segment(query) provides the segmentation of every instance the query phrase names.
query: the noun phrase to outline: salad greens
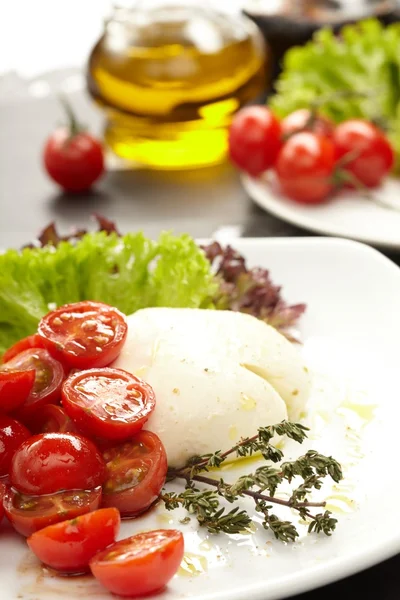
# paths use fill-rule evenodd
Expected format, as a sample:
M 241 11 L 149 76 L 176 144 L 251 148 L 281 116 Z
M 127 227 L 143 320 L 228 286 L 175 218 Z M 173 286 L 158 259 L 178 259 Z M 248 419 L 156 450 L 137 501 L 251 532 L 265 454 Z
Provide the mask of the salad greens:
M 364 118 L 377 121 L 381 125 L 387 127 L 389 136 L 399 158 L 400 154 L 400 23 L 395 23 L 385 27 L 376 19 L 369 19 L 357 24 L 344 26 L 337 37 L 330 28 L 321 29 L 315 34 L 313 40 L 301 47 L 294 47 L 287 52 L 284 59 L 283 70 L 276 84 L 277 94 L 270 99 L 270 105 L 276 114 L 282 117 L 299 108 L 308 107 L 322 96 L 327 99 L 320 111 L 337 122 L 350 118 Z M 350 92 L 338 95 L 337 91 Z
M 0 256 L 0 354 L 15 341 L 34 332 L 41 317 L 53 307 L 86 299 L 101 301 L 117 307 L 126 315 L 147 306 L 192 307 L 208 307 L 211 303 L 211 299 L 217 288 L 211 269 L 210 263 L 191 237 L 187 235 L 176 237 L 168 233 L 162 233 L 157 241 L 152 241 L 140 233 L 129 233 L 121 237 L 117 234 L 101 231 L 85 235 L 74 243 L 62 240 L 57 246 L 47 245 L 41 248 L 25 248 L 21 251 L 9 250 Z
M 116 307 L 128 315 L 141 308 L 156 306 L 221 309 L 245 312 L 269 323 L 291 339 L 291 330 L 305 310 L 305 304 L 290 306 L 283 300 L 280 287 L 274 285 L 267 270 L 259 268 L 248 268 L 244 257 L 230 247 L 223 248 L 215 241 L 201 248 L 189 235 L 175 236 L 167 232 L 162 233 L 157 241 L 153 241 L 140 232 L 121 235 L 113 222 L 100 215 L 95 215 L 100 231 L 90 233 L 85 228 L 65 236 L 60 236 L 54 224 L 50 223 L 41 233 L 36 244 L 28 246 L 19 251 L 11 249 L 0 255 L 0 356 L 16 341 L 35 332 L 40 318 L 54 308 L 69 303 L 84 300 L 100 301 Z

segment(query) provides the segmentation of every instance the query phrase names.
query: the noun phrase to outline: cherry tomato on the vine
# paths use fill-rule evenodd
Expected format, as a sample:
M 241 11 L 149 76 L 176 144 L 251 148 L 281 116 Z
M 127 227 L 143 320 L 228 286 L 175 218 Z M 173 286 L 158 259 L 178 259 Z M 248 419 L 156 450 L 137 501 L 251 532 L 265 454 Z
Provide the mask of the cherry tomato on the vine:
M 328 118 L 320 114 L 313 115 L 311 111 L 307 109 L 299 109 L 285 117 L 281 122 L 282 138 L 285 139 L 291 135 L 303 131 L 310 131 L 318 135 L 322 135 L 326 137 L 332 138 L 335 127 L 335 124 Z
M 69 127 L 62 127 L 55 130 L 45 143 L 43 157 L 45 169 L 50 177 L 65 190 L 69 192 L 81 192 L 89 189 L 93 184 L 104 172 L 104 156 L 103 147 L 100 141 L 81 127 L 78 123 L 69 104 L 63 98 L 63 104 L 69 119 Z
M 229 132 L 229 152 L 231 160 L 237 167 L 253 176 L 258 176 L 271 167 L 275 162 L 282 144 L 281 137 L 281 129 L 279 121 L 268 107 L 264 106 L 252 106 L 243 109 L 238 112 L 233 119 Z
M 32 436 L 31 435 L 27 428 L 16 420 L 7 416 L 0 416 L 0 477 L 8 475 L 12 459 L 16 451 L 22 443 Z
M 354 183 L 355 188 L 358 183 L 368 187 L 377 187 L 391 170 L 394 163 L 394 151 L 389 141 L 382 131 L 370 122 L 359 119 L 353 119 L 341 123 L 336 127 L 333 138 L 337 158 L 341 164 L 341 168 L 357 179 Z
M 122 596 L 133 596 L 146 595 L 162 589 L 174 575 L 178 569 L 183 558 L 184 550 L 184 541 L 182 532 L 172 529 L 143 532 L 118 542 L 99 553 L 91 560 L 90 567 L 93 574 L 103 586 L 113 593 Z
M 121 445 L 106 449 L 103 454 L 107 470 L 107 479 L 103 486 L 103 496 L 102 505 L 108 507 L 116 506 L 123 517 L 134 516 L 143 512 L 157 499 L 164 484 L 167 472 L 167 457 L 164 447 L 156 434 L 148 431 L 142 431 L 131 440 Z
M 44 316 L 39 324 L 38 331 L 43 343 L 48 349 L 51 354 L 72 368 L 85 369 L 107 366 L 117 358 L 125 341 L 127 333 L 127 324 L 126 317 L 115 308 L 99 302 L 84 301 L 66 305 Z
M 45 495 L 29 495 L 23 494 L 7 486 L 3 501 L 4 508 L 7 518 L 17 532 L 26 537 L 46 527 L 93 511 L 99 508 L 101 500 L 101 486 L 91 490 L 71 490 Z
M 332 141 L 325 137 L 309 132 L 303 132 L 292 135 L 284 145 L 278 157 L 275 167 L 278 181 L 283 192 L 292 199 L 304 204 L 315 204 L 324 200 L 333 189 L 333 177 L 335 165 L 335 151 Z
M 77 517 L 72 520 L 65 521 L 44 528 L 30 536 L 27 541 L 30 548 L 39 559 L 47 566 L 63 574 L 80 574 L 89 571 L 89 562 L 99 551 L 103 550 L 115 542 L 120 526 L 120 515 L 117 509 L 113 508 L 101 509 Z
M 106 468 L 102 456 L 93 443 L 89 440 L 77 434 L 47 433 L 32 436 L 18 448 L 13 457 L 10 470 L 10 482 L 19 492 L 32 495 L 53 494 L 62 490 L 80 489 L 85 490 L 91 489 L 103 484 L 106 477 Z
M 155 407 L 155 397 L 154 392 L 150 385 L 126 371 L 119 369 L 105 368 L 103 369 L 92 369 L 75 373 L 66 380 L 62 389 L 62 405 L 67 413 L 85 434 L 111 440 L 123 441 L 131 437 L 141 429 L 150 416 Z

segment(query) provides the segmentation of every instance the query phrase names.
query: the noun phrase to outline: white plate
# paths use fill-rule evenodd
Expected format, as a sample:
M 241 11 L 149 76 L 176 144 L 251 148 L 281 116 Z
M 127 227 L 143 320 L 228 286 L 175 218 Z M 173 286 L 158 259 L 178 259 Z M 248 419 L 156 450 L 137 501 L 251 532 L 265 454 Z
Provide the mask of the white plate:
M 400 179 L 388 178 L 382 187 L 370 192 L 376 197 L 377 202 L 367 199 L 360 194 L 352 191 L 342 192 L 336 197 L 326 203 L 314 206 L 298 204 L 283 196 L 274 184 L 270 184 L 267 180 L 261 180 L 242 175 L 242 182 L 248 194 L 258 205 L 268 212 L 281 219 L 299 227 L 315 232 L 327 235 L 344 237 L 368 243 L 376 246 L 400 249 Z
M 307 421 L 312 428 L 309 446 L 337 457 L 344 466 L 346 478 L 338 491 L 328 487 L 321 491 L 338 510 L 339 526 L 332 537 L 302 535 L 297 544 L 285 546 L 259 527 L 255 533 L 247 536 L 211 536 L 197 528 L 193 520 L 187 525 L 179 524 L 182 514 L 166 513 L 160 507 L 144 518 L 122 524 L 121 537 L 152 527 L 180 527 L 185 533 L 186 550 L 190 553 L 192 575 L 184 571 L 173 579 L 166 591 L 156 596 L 158 600 L 176 600 L 189 597 L 196 600 L 273 600 L 318 587 L 366 568 L 400 551 L 400 526 L 396 499 L 400 493 L 400 474 L 391 468 L 398 453 L 398 424 L 400 417 L 400 403 L 398 399 L 398 358 L 400 354 L 400 270 L 372 248 L 344 240 L 314 238 L 310 239 L 236 240 L 237 250 L 244 252 L 251 264 L 269 266 L 275 281 L 283 285 L 286 298 L 294 302 L 307 301 L 308 310 L 302 322 L 301 333 L 304 343 L 302 350 L 314 375 L 314 387 Z M 62 580 L 52 577 L 40 567 L 29 553 L 23 540 L 9 531 L 1 533 L 0 565 L 1 600 L 69 600 L 78 596 L 98 600 L 112 600 L 93 579 Z M 294 456 L 294 445 L 288 444 L 286 450 L 287 456 Z M 236 476 L 234 471 L 227 469 L 224 475 L 228 480 Z M 284 508 L 277 514 L 296 519 Z M 246 466 L 237 471 L 243 473 Z

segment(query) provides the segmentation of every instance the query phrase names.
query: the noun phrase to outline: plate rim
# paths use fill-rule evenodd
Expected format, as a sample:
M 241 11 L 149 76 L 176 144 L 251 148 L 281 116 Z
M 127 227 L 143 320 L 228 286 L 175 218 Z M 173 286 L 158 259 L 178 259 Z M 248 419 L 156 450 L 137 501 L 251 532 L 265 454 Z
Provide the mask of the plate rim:
M 296 217 L 292 213 L 283 203 L 279 209 L 277 207 L 268 205 L 262 195 L 262 190 L 260 182 L 256 179 L 248 175 L 241 173 L 240 177 L 243 187 L 253 202 L 265 211 L 275 217 L 292 225 L 321 235 L 340 238 L 360 242 L 366 244 L 371 244 L 376 247 L 380 248 L 400 250 L 400 233 L 398 243 L 386 242 L 384 240 L 356 234 L 350 237 L 334 227 L 319 226 L 309 221 L 307 216 Z

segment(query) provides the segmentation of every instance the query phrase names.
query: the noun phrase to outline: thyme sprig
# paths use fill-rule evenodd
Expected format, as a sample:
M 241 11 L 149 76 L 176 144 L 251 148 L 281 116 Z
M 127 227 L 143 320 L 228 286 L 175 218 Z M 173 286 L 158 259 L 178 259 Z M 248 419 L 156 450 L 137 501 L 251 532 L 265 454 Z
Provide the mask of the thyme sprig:
M 284 421 L 276 425 L 259 428 L 257 434 L 250 438 L 241 439 L 236 445 L 224 452 L 218 451 L 214 453 L 192 458 L 187 465 L 179 469 L 171 469 L 168 474 L 169 480 L 182 479 L 186 482 L 185 490 L 178 493 L 164 492 L 161 497 L 168 511 L 173 510 L 180 506 L 196 517 L 200 525 L 206 527 L 209 532 L 235 534 L 251 531 L 252 519 L 246 511 L 237 506 L 230 510 L 221 505 L 221 498 L 231 504 L 246 496 L 254 499 L 256 512 L 262 515 L 262 524 L 264 528 L 271 531 L 276 538 L 284 542 L 293 542 L 300 535 L 292 522 L 279 519 L 272 511 L 272 504 L 285 506 L 296 511 L 304 521 L 308 523 L 308 532 L 323 533 L 330 536 L 335 529 L 337 521 L 328 510 L 316 513 L 310 512 L 311 508 L 325 508 L 326 502 L 311 502 L 309 496 L 314 489 L 321 489 L 324 478 L 329 477 L 337 483 L 342 479 L 342 470 L 340 465 L 334 458 L 325 456 L 314 450 L 309 450 L 296 460 L 283 462 L 283 451 L 270 443 L 275 435 L 286 436 L 301 444 L 307 436 L 308 428 L 301 424 Z M 254 472 L 240 477 L 234 483 L 228 483 L 223 478 L 215 479 L 204 474 L 211 469 L 219 468 L 230 456 L 246 457 L 259 453 L 270 463 L 258 467 Z M 294 489 L 287 500 L 275 496 L 284 481 L 292 483 L 297 477 L 303 481 Z M 196 483 L 201 483 L 206 489 L 196 487 Z

